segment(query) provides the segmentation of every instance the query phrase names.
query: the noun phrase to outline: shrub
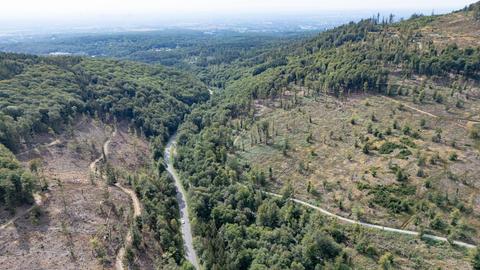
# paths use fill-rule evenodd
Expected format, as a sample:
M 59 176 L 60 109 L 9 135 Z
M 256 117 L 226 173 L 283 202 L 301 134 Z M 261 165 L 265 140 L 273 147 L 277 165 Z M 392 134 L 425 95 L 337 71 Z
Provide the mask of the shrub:
M 458 160 L 458 156 L 456 152 L 454 152 L 449 155 L 449 160 L 452 161 L 456 161 Z
M 382 154 L 388 154 L 392 153 L 395 149 L 399 148 L 403 148 L 403 146 L 390 142 L 386 141 L 388 142 L 383 143 L 381 147 L 379 149 L 379 153 Z
M 472 260 L 472 266 L 474 270 L 480 270 L 480 248 L 478 247 L 477 247 L 474 253 Z
M 363 147 L 362 152 L 363 150 L 363 153 L 368 155 L 370 152 L 370 147 L 368 143 L 366 143 Z
M 420 126 L 423 128 L 427 127 L 426 126 L 426 120 L 422 118 L 420 121 Z
M 444 230 L 446 228 L 446 224 L 447 225 L 439 215 L 438 215 L 430 222 L 430 226 L 432 229 L 439 230 Z
M 397 156 L 397 157 L 401 159 L 405 159 L 409 156 L 413 154 L 412 153 L 410 150 L 406 149 L 402 149 Z
M 396 177 L 397 181 L 402 182 L 407 180 L 408 178 L 408 174 L 404 172 L 404 170 L 402 169 L 398 169 L 396 173 Z
M 394 258 L 392 254 L 393 253 L 387 252 L 385 254 L 381 256 L 378 262 L 379 265 L 381 270 L 385 270 L 392 269 L 394 262 Z
M 427 188 L 431 188 L 432 186 L 431 180 L 430 179 L 425 182 L 425 187 Z
M 416 148 L 417 147 L 416 145 L 410 138 L 406 137 L 402 137 L 400 140 L 400 142 L 407 146 L 412 148 Z

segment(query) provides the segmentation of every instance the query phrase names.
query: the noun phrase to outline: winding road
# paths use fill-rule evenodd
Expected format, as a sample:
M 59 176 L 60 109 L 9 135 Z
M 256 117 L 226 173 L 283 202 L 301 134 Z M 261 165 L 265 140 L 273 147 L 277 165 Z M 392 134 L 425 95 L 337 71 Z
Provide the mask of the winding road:
M 179 204 L 180 211 L 181 223 L 182 236 L 184 240 L 184 246 L 187 260 L 197 269 L 201 269 L 199 267 L 197 256 L 193 246 L 193 240 L 190 221 L 189 217 L 188 208 L 186 197 L 186 192 L 175 169 L 173 165 L 173 153 L 176 142 L 176 137 L 174 134 L 169 140 L 167 145 L 165 149 L 164 159 L 167 166 L 167 170 L 174 179 L 175 184 L 177 192 L 177 200 Z
M 133 211 L 134 209 L 133 217 L 134 219 L 139 216 L 141 215 L 141 205 L 139 200 L 136 194 L 133 190 L 126 188 L 122 186 L 118 183 L 114 184 L 116 186 L 131 197 L 133 204 Z M 125 243 L 123 247 L 121 247 L 117 254 L 116 258 L 115 267 L 117 270 L 121 270 L 125 269 L 124 265 L 123 264 L 123 260 L 125 253 L 125 246 L 130 245 L 132 241 L 132 235 L 131 230 L 129 230 L 125 239 Z
M 142 207 L 141 209 L 141 204 L 135 192 L 131 189 L 124 187 L 118 182 L 114 185 L 126 194 L 130 196 L 133 204 L 133 221 L 137 217 L 141 215 Z M 123 270 L 126 268 L 123 264 L 123 260 L 125 253 L 125 246 L 131 245 L 132 239 L 132 234 L 130 229 L 125 238 L 124 245 L 119 250 L 116 257 L 115 262 L 115 269 L 119 270 Z M 106 157 L 109 155 L 109 146 L 111 139 L 115 136 L 117 131 L 115 127 L 112 133 L 104 143 L 103 146 L 103 152 L 100 156 L 91 163 L 89 167 L 92 173 L 96 174 L 97 163 L 104 159 L 103 153 Z
M 320 212 L 325 215 L 339 220 L 345 223 L 354 224 L 373 229 L 413 236 L 420 236 L 419 232 L 394 228 L 373 224 L 363 222 L 343 217 L 330 212 L 327 210 L 304 201 L 294 198 L 290 198 L 290 200 L 297 203 Z M 438 116 L 428 112 L 419 109 L 389 97 L 385 97 L 386 99 L 396 103 L 401 104 L 410 109 L 422 114 L 429 116 L 433 118 L 439 118 Z M 421 237 L 427 239 L 443 242 L 450 242 L 446 237 L 437 236 L 429 234 L 422 234 Z M 466 248 L 471 249 L 477 248 L 477 246 L 472 244 L 454 240 L 451 243 L 458 246 Z M 264 191 L 260 191 L 270 196 L 277 197 L 282 197 L 282 195 L 270 192 Z M 456 123 L 461 127 L 466 128 L 466 126 Z M 241 186 L 247 187 L 246 185 L 239 183 Z M 234 143 L 239 139 L 238 135 Z M 468 120 L 471 122 L 475 122 L 477 121 Z
M 407 235 L 415 236 L 419 236 L 420 232 L 399 229 L 378 225 L 363 222 L 356 220 L 354 220 L 337 215 L 317 206 L 301 200 L 293 198 L 288 199 L 297 203 L 320 212 L 325 215 L 339 220 L 345 223 L 354 224 L 360 225 L 360 226 L 384 231 L 397 233 Z M 427 234 L 423 234 L 422 237 L 423 238 L 444 242 L 448 242 L 448 238 Z M 472 249 L 476 248 L 476 246 L 471 244 L 459 241 L 452 241 L 453 244 L 459 246 L 467 248 Z M 271 196 L 276 197 L 282 197 L 282 195 L 270 192 L 262 191 L 264 193 Z M 239 184 L 241 185 L 246 187 L 244 184 Z

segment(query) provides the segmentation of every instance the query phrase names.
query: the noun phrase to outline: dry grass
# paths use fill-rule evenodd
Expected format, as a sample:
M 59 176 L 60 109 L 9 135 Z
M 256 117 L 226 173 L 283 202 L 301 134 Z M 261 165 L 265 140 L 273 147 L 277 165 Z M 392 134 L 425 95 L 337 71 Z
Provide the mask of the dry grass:
M 449 44 L 456 43 L 460 48 L 471 47 L 476 47 L 480 46 L 480 22 L 475 21 L 471 13 L 458 12 L 439 17 L 432 23 L 420 29 L 421 32 L 426 39 L 431 40 L 441 49 Z
M 289 110 L 281 109 L 278 102 L 258 101 L 256 107 L 261 109 L 256 122 L 246 130 L 241 132 L 236 142 L 240 157 L 268 175 L 268 170 L 272 167 L 273 179 L 268 180 L 268 188 L 278 193 L 286 182 L 291 181 L 295 187 L 296 196 L 314 202 L 331 211 L 347 217 L 352 217 L 374 223 L 415 230 L 424 227 L 440 235 L 446 235 L 460 227 L 447 225 L 452 222 L 452 210 L 466 208 L 460 212 L 460 223 L 465 224 L 469 241 L 479 241 L 480 185 L 476 179 L 480 171 L 479 150 L 474 148 L 475 142 L 468 135 L 468 120 L 477 121 L 480 110 L 480 104 L 475 97 L 479 94 L 479 89 L 473 84 L 467 84 L 467 89 L 452 92 L 450 87 L 437 82 L 422 83 L 422 77 L 414 80 L 396 80 L 397 84 L 410 91 L 410 96 L 397 97 L 393 100 L 382 96 L 352 96 L 340 103 L 331 97 L 323 97 L 317 101 L 312 98 L 303 98 L 301 105 Z M 410 187 L 414 193 L 404 194 L 399 189 L 387 192 L 392 196 L 410 204 L 409 210 L 396 213 L 375 201 L 374 186 L 383 187 Z M 268 122 L 271 136 L 268 144 L 257 140 L 252 143 L 252 136 L 258 138 L 257 124 Z M 397 143 L 410 152 L 408 156 L 402 156 L 401 149 L 396 149 L 388 154 L 382 154 L 377 150 L 386 142 Z M 422 103 L 412 103 L 412 97 L 415 87 L 426 88 L 426 100 Z M 448 228 L 434 230 L 430 225 L 435 215 L 439 215 Z M 394 166 L 401 168 L 408 176 L 408 181 L 398 182 Z M 384 134 L 382 139 L 367 132 L 368 125 Z M 434 91 L 444 96 L 442 104 L 432 101 Z M 431 140 L 441 129 L 441 139 L 437 143 Z M 287 139 L 290 149 L 284 155 L 282 148 Z M 370 145 L 370 154 L 365 154 L 362 148 L 366 144 Z M 454 106 L 459 98 L 463 101 L 463 109 Z M 405 135 L 403 128 L 410 126 L 410 135 Z M 416 176 L 421 167 L 425 176 Z M 392 128 L 395 120 L 398 124 L 398 129 Z M 425 164 L 418 163 L 420 158 L 425 160 Z M 419 137 L 414 138 L 413 132 L 418 132 Z M 454 152 L 458 160 L 451 160 Z M 433 164 L 430 160 L 440 158 Z M 310 182 L 311 192 L 307 190 Z M 425 125 L 420 125 L 424 118 Z
M 29 151 L 19 156 L 26 166 L 31 159 L 42 157 L 43 163 L 42 174 L 49 182 L 48 199 L 40 209 L 41 214 L 38 220 L 33 221 L 28 215 L 18 220 L 11 226 L 0 232 L 0 263 L 7 269 L 100 269 L 111 268 L 118 248 L 123 244 L 123 237 L 128 229 L 130 208 L 130 198 L 115 187 L 109 187 L 98 177 L 92 180 L 89 170 L 89 165 L 100 153 L 101 146 L 111 132 L 109 127 L 97 122 L 89 120 L 84 120 L 81 125 L 77 126 L 72 136 L 63 135 L 57 138 L 62 142 L 52 146 L 38 147 L 39 151 Z M 126 136 L 117 140 L 118 147 L 130 138 Z M 96 251 L 91 243 L 94 238 L 97 243 Z

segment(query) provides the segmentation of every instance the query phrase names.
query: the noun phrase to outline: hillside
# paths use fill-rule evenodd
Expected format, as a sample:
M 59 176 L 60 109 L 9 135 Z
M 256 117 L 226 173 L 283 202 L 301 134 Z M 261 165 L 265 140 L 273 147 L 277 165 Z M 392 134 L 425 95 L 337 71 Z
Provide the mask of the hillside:
M 113 34 L 20 44 L 14 50 L 45 53 L 68 49 L 75 53 L 84 48 L 91 54 L 141 61 L 151 64 L 94 57 L 61 56 L 49 57 L 0 52 L 0 240 L 0 264 L 10 269 L 44 268 L 49 269 L 192 269 L 195 256 L 203 269 L 221 270 L 226 269 L 478 269 L 480 254 L 480 186 L 476 176 L 480 173 L 480 2 L 459 11 L 444 15 L 416 15 L 401 21 L 377 16 L 331 29 L 312 37 L 252 34 L 216 36 L 194 33 L 162 36 L 158 33 Z M 162 63 L 184 69 L 167 68 L 153 63 Z M 179 193 L 179 179 L 187 192 Z M 179 171 L 174 180 L 168 173 Z
M 97 60 L 78 57 L 43 57 L 1 53 L 0 58 L 0 149 L 2 153 L 0 180 L 0 200 L 3 207 L 0 209 L 2 244 L 1 264 L 11 269 L 22 269 L 40 266 L 50 269 L 99 269 L 115 267 L 117 252 L 127 245 L 125 260 L 131 267 L 152 268 L 156 266 L 175 267 L 185 263 L 179 229 L 178 206 L 173 185 L 159 160 L 163 155 L 163 146 L 194 103 L 206 101 L 210 95 L 205 86 L 191 75 L 163 67 L 111 60 Z M 129 194 L 125 190 L 135 190 L 145 208 L 141 218 L 132 220 Z M 110 141 L 115 152 L 107 157 L 105 145 Z M 132 231 L 133 239 L 129 244 L 125 239 L 128 231 Z M 158 254 L 165 254 L 160 261 Z
M 421 236 L 425 233 L 448 237 L 448 241 L 459 240 L 475 245 L 479 242 L 477 164 L 480 151 L 478 137 L 480 49 L 476 33 L 480 3 L 464 10 L 441 16 L 416 16 L 398 23 L 383 22 L 375 18 L 347 25 L 325 32 L 310 40 L 285 46 L 239 62 L 217 74 L 226 79 L 226 89 L 207 104 L 193 111 L 180 129 L 177 165 L 184 173 L 197 219 L 196 230 L 205 265 L 208 269 L 278 269 L 313 269 L 320 266 L 335 269 L 361 268 L 404 269 L 470 269 L 470 251 L 444 242 L 432 242 Z M 384 226 L 418 231 L 421 239 L 357 227 L 324 217 L 293 202 L 291 198 L 301 199 L 344 217 Z M 277 193 L 279 198 L 260 191 Z

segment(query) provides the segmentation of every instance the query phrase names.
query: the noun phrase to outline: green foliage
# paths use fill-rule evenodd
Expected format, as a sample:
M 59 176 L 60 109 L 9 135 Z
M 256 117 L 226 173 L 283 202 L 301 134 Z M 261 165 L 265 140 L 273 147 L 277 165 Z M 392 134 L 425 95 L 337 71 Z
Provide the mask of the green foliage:
M 228 160 L 224 158 L 222 152 L 234 153 L 233 140 L 229 123 L 237 114 L 246 115 L 246 103 L 244 108 L 233 105 L 242 103 L 243 98 L 239 95 L 231 98 L 226 97 L 219 103 L 200 105 L 187 117 L 186 122 L 179 130 L 176 164 L 183 174 L 189 176 L 188 182 L 192 214 L 195 218 L 194 229 L 199 240 L 202 259 L 205 269 L 266 269 L 270 268 L 287 269 L 291 266 L 297 269 L 314 269 L 334 262 L 336 257 L 340 255 L 342 247 L 333 240 L 331 235 L 322 232 L 322 224 L 317 223 L 322 217 L 313 218 L 311 213 L 299 205 L 287 200 L 294 192 L 288 185 L 284 190 L 284 198 L 270 197 L 257 191 L 260 184 L 253 180 L 260 172 L 247 165 L 235 175 L 231 173 Z M 288 139 L 281 143 L 284 149 L 289 149 Z M 237 180 L 248 184 L 248 186 L 238 185 Z
M 379 185 L 372 187 L 368 185 L 360 185 L 357 187 L 361 190 L 369 190 L 368 193 L 369 195 L 373 195 L 371 202 L 381 206 L 389 209 L 394 213 L 408 212 L 413 204 L 413 200 L 409 198 L 414 195 L 416 191 L 415 186 L 401 185 L 388 185 L 390 186 Z
M 7 148 L 0 144 L 0 206 L 3 206 L 13 213 L 16 206 L 23 204 L 29 204 L 33 203 L 33 192 L 36 188 L 36 179 L 30 173 L 26 171 L 16 159 L 15 157 Z
M 444 221 L 442 217 L 438 215 L 436 215 L 434 219 L 430 222 L 430 226 L 432 229 L 439 230 L 443 230 L 445 229 L 447 225 Z
M 2 96 L 0 103 L 0 142 L 13 151 L 18 150 L 20 138 L 29 141 L 35 134 L 48 132 L 51 128 L 54 132 L 59 132 L 71 125 L 76 115 L 80 114 L 99 115 L 102 119 L 109 120 L 113 117 L 120 119 L 131 119 L 137 127 L 142 128 L 146 136 L 159 136 L 163 139 L 167 138 L 176 128 L 182 119 L 182 115 L 187 113 L 191 104 L 208 99 L 209 94 L 204 85 L 192 77 L 176 71 L 163 68 L 131 63 L 108 60 L 96 60 L 80 58 L 54 57 L 45 58 L 0 53 L 0 63 L 5 61 L 14 62 L 22 66 L 21 72 L 0 84 L 0 92 Z
M 257 214 L 257 224 L 264 226 L 270 227 L 272 228 L 277 226 L 279 221 L 279 209 L 275 202 L 266 200 L 259 206 Z
M 475 140 L 480 140 L 480 124 L 473 124 L 471 128 L 469 130 L 469 134 L 470 138 L 474 139 Z
M 387 141 L 382 144 L 378 151 L 381 154 L 388 154 L 392 153 L 395 149 L 402 148 L 404 148 L 404 146 L 400 145 L 390 142 Z
M 452 161 L 457 161 L 458 159 L 458 154 L 456 152 L 452 152 L 449 156 L 449 160 Z
M 408 179 L 408 175 L 404 170 L 399 168 L 396 172 L 396 177 L 397 181 L 402 182 L 407 180 Z
M 379 265 L 381 270 L 386 270 L 393 269 L 394 259 L 393 253 L 387 252 L 381 256 L 379 260 Z
M 141 249 L 142 237 L 141 232 L 143 226 L 152 232 L 156 241 L 160 244 L 162 250 L 168 250 L 168 255 L 172 257 L 178 265 L 181 263 L 184 255 L 183 250 L 183 243 L 180 234 L 178 215 L 179 211 L 178 204 L 175 198 L 176 194 L 176 190 L 171 178 L 168 175 L 163 167 L 159 165 L 157 169 L 159 173 L 143 174 L 135 176 L 133 180 L 133 186 L 141 201 L 145 208 L 145 215 L 138 219 L 132 229 L 132 245 L 137 249 Z
M 321 233 L 317 231 L 312 231 L 314 232 L 307 233 L 303 239 L 301 244 L 303 248 L 302 250 L 302 254 L 305 259 L 305 265 L 307 269 L 314 269 L 316 265 L 321 265 L 324 260 L 329 260 L 333 259 L 340 254 L 341 248 L 328 236 Z
M 475 270 L 480 270 L 480 248 L 478 247 L 477 247 L 474 252 L 472 260 L 472 268 Z
M 164 168 L 158 161 L 163 155 L 163 150 L 166 140 L 177 128 L 194 103 L 206 101 L 209 97 L 206 86 L 191 75 L 157 66 L 110 60 L 98 60 L 74 57 L 39 57 L 0 53 L 0 70 L 3 80 L 0 85 L 0 147 L 1 152 L 0 173 L 0 202 L 10 209 L 19 204 L 33 202 L 32 193 L 34 182 L 33 177 L 22 169 L 11 153 L 2 144 L 16 152 L 20 147 L 20 141 L 30 142 L 35 135 L 48 132 L 63 132 L 74 124 L 74 118 L 81 114 L 98 118 L 106 122 L 118 119 L 130 121 L 148 137 L 153 138 L 150 142 L 155 170 L 148 175 L 135 176 L 133 184 L 145 208 L 146 216 L 140 224 L 151 231 L 162 250 L 168 252 L 163 259 L 167 261 L 171 258 L 179 265 L 184 258 L 178 223 L 178 208 L 175 189 L 169 178 L 165 175 Z M 133 230 L 133 248 L 140 249 L 143 241 L 140 227 L 135 226 Z M 115 171 L 107 163 L 107 178 L 109 184 L 113 184 L 118 180 Z M 97 255 L 104 258 L 104 253 L 99 246 Z
M 474 19 L 478 21 L 480 21 L 480 4 L 478 3 L 475 4 L 472 4 L 470 7 L 470 11 L 471 9 L 473 14 L 472 14 Z

